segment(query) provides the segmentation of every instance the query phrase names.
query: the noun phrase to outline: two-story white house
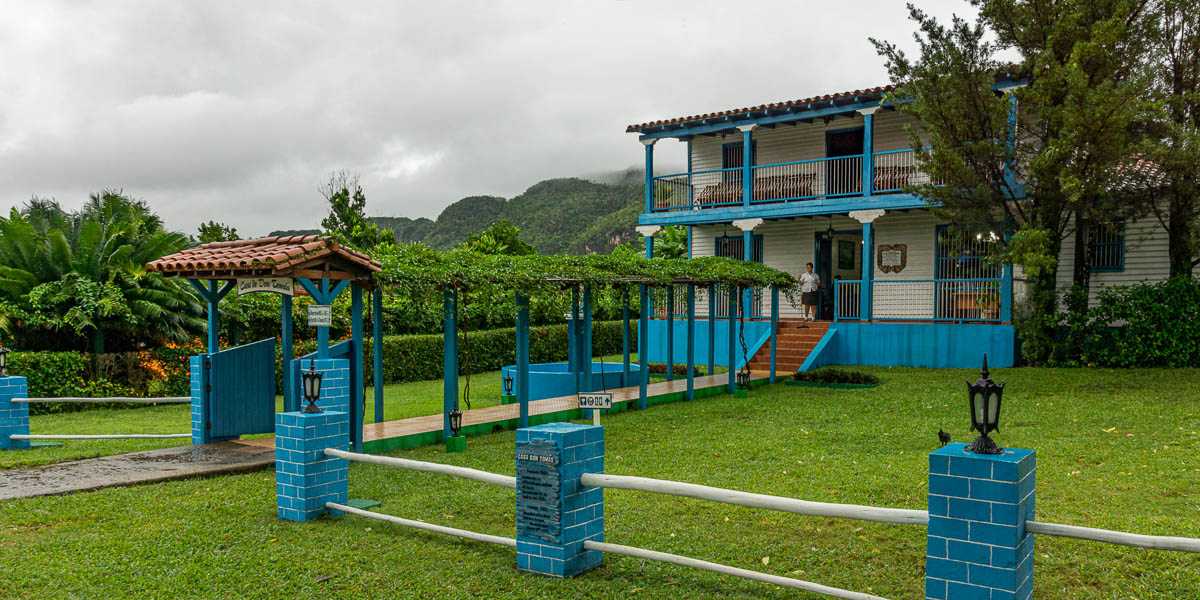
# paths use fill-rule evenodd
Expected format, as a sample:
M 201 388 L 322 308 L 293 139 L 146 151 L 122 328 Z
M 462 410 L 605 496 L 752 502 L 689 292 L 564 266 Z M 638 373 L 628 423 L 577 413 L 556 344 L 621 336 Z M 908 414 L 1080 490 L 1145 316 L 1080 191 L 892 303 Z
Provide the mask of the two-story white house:
M 941 235 L 947 226 L 932 214 L 925 199 L 903 192 L 906 184 L 930 181 L 916 166 L 905 125 L 917 123 L 881 100 L 892 87 L 886 86 L 629 125 L 645 148 L 645 205 L 638 227 L 652 249 L 654 233 L 667 224 L 687 226 L 690 256 L 726 256 L 757 261 L 799 275 L 810 261 L 823 282 L 817 323 L 800 325 L 801 307 L 780 300 L 780 370 L 829 363 L 977 368 L 985 351 L 993 366 L 1011 366 L 1015 360 L 1014 301 L 1021 302 L 1023 284 L 1010 267 L 993 267 L 982 259 L 991 240 L 987 235 L 963 242 L 960 236 Z M 1094 234 L 1093 292 L 1112 285 L 1161 280 L 1168 275 L 1166 234 L 1155 218 L 1100 228 Z M 746 331 L 754 368 L 763 367 L 772 308 L 770 295 L 756 294 L 750 302 Z M 654 176 L 655 150 L 667 146 L 664 140 L 678 140 L 686 155 L 686 172 Z M 651 329 L 651 360 L 666 360 L 667 319 L 655 319 Z M 706 318 L 715 311 L 720 329 L 729 302 L 718 292 L 710 312 L 708 296 L 701 294 L 697 311 Z M 1060 264 L 1061 285 L 1070 285 L 1074 240 L 1066 240 Z M 658 302 L 657 314 L 682 314 L 683 308 Z M 997 79 L 997 94 L 1014 82 Z

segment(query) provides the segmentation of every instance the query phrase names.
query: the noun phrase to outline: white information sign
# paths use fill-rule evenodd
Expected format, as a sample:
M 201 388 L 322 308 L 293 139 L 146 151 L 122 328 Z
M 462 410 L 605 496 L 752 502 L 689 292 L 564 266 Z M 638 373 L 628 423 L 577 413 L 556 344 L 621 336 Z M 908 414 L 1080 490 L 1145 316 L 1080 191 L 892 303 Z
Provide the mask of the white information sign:
M 881 252 L 881 266 L 888 267 L 898 267 L 902 265 L 902 260 L 903 256 L 901 251 L 897 250 L 887 250 Z
M 609 393 L 580 393 L 578 396 L 578 407 L 582 409 L 612 409 L 613 394 Z
M 239 296 L 241 295 L 259 292 L 267 292 L 276 293 L 288 296 L 294 296 L 294 281 L 290 278 L 239 278 L 237 281 L 237 289 Z
M 308 308 L 308 326 L 313 327 L 328 327 L 332 326 L 332 313 L 330 305 L 310 305 Z

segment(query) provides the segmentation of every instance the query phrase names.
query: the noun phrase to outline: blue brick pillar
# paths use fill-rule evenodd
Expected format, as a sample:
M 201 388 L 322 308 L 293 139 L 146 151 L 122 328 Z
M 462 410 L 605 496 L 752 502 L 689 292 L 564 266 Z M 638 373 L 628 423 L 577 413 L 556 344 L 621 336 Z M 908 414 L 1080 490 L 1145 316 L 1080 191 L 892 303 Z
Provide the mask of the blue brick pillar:
M 1005 449 L 1003 454 L 987 455 L 964 452 L 964 443 L 953 443 L 930 454 L 929 494 L 929 517 L 926 566 L 926 598 L 940 600 L 1025 600 L 1031 598 L 1033 589 L 1034 537 L 1025 530 L 1026 521 L 1033 520 L 1035 499 L 1035 450 Z
M 582 473 L 603 473 L 604 439 L 603 427 L 565 423 L 553 423 L 520 429 L 516 432 L 517 514 L 517 565 L 520 570 L 558 577 L 572 577 L 601 564 L 603 553 L 583 550 L 584 540 L 603 541 L 603 488 L 583 487 L 580 481 Z
M 298 365 L 295 370 L 296 376 L 293 389 L 297 390 L 298 405 L 301 409 L 308 404 L 304 397 L 302 379 L 303 373 L 308 371 L 315 363 L 315 370 L 323 375 L 320 396 L 317 402 L 318 407 L 325 411 L 350 412 L 349 375 L 350 361 L 346 359 L 312 359 L 306 358 L 293 361 Z
M 325 508 L 326 501 L 345 504 L 348 498 L 348 460 L 324 456 L 324 450 L 328 448 L 347 450 L 349 443 L 349 415 L 345 412 L 327 411 L 319 414 L 308 414 L 293 412 L 276 414 L 276 473 L 278 518 L 296 521 L 307 521 L 327 512 L 338 514 Z
M 0 449 L 28 449 L 31 443 L 27 440 L 12 440 L 9 436 L 16 434 L 21 435 L 29 435 L 29 417 L 28 404 L 11 402 L 12 398 L 27 398 L 27 382 L 25 377 L 19 376 L 0 377 Z

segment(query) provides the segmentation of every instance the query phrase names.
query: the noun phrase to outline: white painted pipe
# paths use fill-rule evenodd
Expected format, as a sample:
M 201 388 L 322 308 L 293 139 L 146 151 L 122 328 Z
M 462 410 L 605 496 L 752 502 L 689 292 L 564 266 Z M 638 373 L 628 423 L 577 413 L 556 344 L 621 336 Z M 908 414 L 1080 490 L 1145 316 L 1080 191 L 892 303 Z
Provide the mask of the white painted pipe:
M 42 434 L 27 435 L 25 434 L 15 434 L 8 436 L 12 439 L 19 440 L 87 440 L 110 439 L 157 439 L 180 438 L 189 438 L 193 435 L 190 433 L 182 433 L 180 434 L 104 434 L 100 435 Z
M 516 478 L 484 471 L 463 467 L 391 457 L 363 454 L 328 448 L 323 452 L 328 456 L 346 459 L 350 461 L 381 465 L 413 470 L 444 474 L 473 480 L 508 488 L 516 489 Z
M 15 398 L 10 401 L 17 403 L 110 403 L 110 402 L 152 404 L 175 404 L 190 403 L 192 398 L 186 397 L 143 398 L 139 397 L 106 397 L 102 398 L 86 397 L 63 397 L 55 398 L 38 397 L 34 398 Z
M 436 525 L 355 508 L 337 503 L 327 502 L 324 507 L 365 517 L 384 521 L 396 524 L 473 540 L 491 543 L 514 548 L 516 547 L 516 540 L 512 538 L 507 538 Z
M 1028 532 L 1036 534 L 1075 538 L 1143 548 L 1200 553 L 1200 539 L 1178 537 L 1145 535 L 1068 525 L 1027 521 L 1025 525 Z
M 730 504 L 814 516 L 844 518 L 887 523 L 923 525 L 928 525 L 928 512 L 923 510 L 886 508 L 856 505 L 818 502 L 766 495 L 658 479 L 584 472 L 580 482 L 585 486 L 635 490 L 701 499 Z
M 870 594 L 850 591 L 796 579 L 757 572 L 672 554 L 659 552 L 633 547 L 594 541 L 584 541 L 583 546 L 586 550 L 598 551 L 676 564 L 786 587 L 799 589 L 832 597 L 850 600 L 886 600 L 880 597 Z

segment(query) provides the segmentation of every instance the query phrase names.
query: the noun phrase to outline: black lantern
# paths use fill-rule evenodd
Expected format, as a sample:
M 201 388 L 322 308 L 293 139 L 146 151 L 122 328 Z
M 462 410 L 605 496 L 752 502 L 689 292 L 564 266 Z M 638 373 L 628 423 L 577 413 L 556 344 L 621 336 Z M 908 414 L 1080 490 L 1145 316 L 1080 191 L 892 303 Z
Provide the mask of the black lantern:
M 748 370 L 741 370 L 736 374 L 736 378 L 737 384 L 740 389 L 748 389 L 750 381 L 751 376 L 751 372 Z
M 503 387 L 505 395 L 511 395 L 513 390 L 514 379 L 511 374 L 506 374 L 503 380 Z
M 301 412 L 305 414 L 319 414 L 323 412 L 316 404 L 320 396 L 321 383 L 323 375 L 322 373 L 315 371 L 315 362 L 310 363 L 310 370 L 303 373 L 302 379 L 304 396 L 308 404 Z
M 6 368 L 6 359 L 7 355 L 10 351 L 7 347 L 0 346 L 0 377 L 7 377 Z
M 830 215 L 829 224 L 826 232 L 826 236 L 831 240 L 835 237 L 836 233 L 833 224 L 832 219 L 832 215 Z
M 461 431 L 462 425 L 462 419 L 463 413 L 456 408 L 448 414 L 451 431 L 453 436 L 457 437 Z
M 987 435 L 994 431 L 998 431 L 998 426 L 1004 382 L 996 383 L 990 378 L 985 354 L 983 360 L 981 375 L 974 383 L 968 382 L 968 387 L 971 417 L 971 430 L 979 431 L 979 436 L 969 445 L 964 449 L 971 452 L 983 454 L 1000 454 L 1004 451 Z

